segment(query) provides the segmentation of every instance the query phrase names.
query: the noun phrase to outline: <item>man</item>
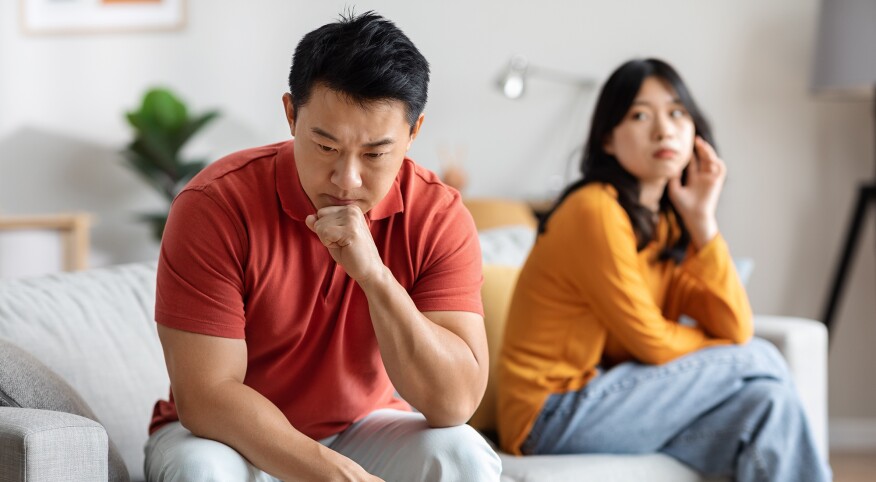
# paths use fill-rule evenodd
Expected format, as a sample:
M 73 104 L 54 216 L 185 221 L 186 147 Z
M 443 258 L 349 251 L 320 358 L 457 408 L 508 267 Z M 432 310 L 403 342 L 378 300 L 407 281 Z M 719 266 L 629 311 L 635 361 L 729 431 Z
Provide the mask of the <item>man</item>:
M 172 387 L 170 400 L 157 402 L 146 448 L 146 471 L 149 481 L 182 480 L 497 480 L 501 464 L 493 451 L 466 422 L 480 402 L 487 380 L 488 358 L 479 289 L 482 278 L 480 252 L 474 226 L 457 193 L 405 156 L 422 125 L 429 73 L 427 61 L 405 35 L 390 22 L 370 12 L 328 24 L 306 35 L 296 48 L 283 105 L 294 140 L 239 152 L 213 163 L 191 181 L 174 202 L 163 239 L 158 271 L 156 319 Z

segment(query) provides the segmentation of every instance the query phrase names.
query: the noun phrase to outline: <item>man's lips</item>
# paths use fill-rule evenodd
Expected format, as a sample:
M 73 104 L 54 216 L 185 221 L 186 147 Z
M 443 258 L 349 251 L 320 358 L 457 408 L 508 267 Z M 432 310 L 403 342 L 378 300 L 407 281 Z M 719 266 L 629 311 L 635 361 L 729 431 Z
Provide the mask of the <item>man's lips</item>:
M 659 159 L 670 159 L 674 158 L 678 155 L 678 151 L 671 149 L 663 148 L 665 149 L 659 149 L 653 152 L 653 157 Z
M 325 195 L 331 205 L 340 206 L 355 204 L 359 200 L 355 199 L 351 199 L 339 198 L 329 195 Z

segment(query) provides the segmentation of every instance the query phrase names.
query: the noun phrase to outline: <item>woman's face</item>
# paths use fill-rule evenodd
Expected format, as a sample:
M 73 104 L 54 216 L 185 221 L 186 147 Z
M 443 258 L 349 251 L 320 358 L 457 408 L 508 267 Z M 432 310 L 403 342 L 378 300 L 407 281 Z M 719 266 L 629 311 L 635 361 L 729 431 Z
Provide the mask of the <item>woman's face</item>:
M 665 183 L 671 178 L 679 176 L 692 157 L 695 128 L 691 117 L 673 89 L 659 77 L 650 76 L 644 80 L 629 110 L 621 122 L 613 130 L 603 146 L 607 153 L 616 157 L 623 168 L 633 175 L 643 184 Z

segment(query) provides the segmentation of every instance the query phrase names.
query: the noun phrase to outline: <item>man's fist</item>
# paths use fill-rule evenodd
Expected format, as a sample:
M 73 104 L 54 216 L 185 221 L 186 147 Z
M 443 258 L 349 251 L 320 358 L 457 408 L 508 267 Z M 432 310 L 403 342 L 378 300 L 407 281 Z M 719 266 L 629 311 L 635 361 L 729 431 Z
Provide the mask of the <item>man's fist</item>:
M 385 268 L 374 242 L 366 219 L 360 208 L 354 204 L 346 206 L 332 206 L 319 209 L 315 215 L 310 215 L 305 219 L 306 224 L 319 238 L 329 251 L 332 257 L 346 272 L 351 278 L 360 283 L 367 280 L 376 275 Z

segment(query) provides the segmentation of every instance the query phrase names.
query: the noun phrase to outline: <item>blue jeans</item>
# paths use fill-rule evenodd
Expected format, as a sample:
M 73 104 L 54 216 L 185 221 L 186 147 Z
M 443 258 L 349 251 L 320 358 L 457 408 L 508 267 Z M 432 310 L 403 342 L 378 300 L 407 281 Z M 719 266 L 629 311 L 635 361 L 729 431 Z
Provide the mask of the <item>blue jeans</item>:
M 635 362 L 622 363 L 599 375 L 580 390 L 550 395 L 522 447 L 523 454 L 609 453 L 618 454 L 665 453 L 709 477 L 733 477 L 741 481 L 799 482 L 831 480 L 831 470 L 815 445 L 804 413 L 783 358 L 774 346 L 762 339 L 753 339 L 749 344 L 714 347 L 697 351 L 663 365 L 646 365 Z

